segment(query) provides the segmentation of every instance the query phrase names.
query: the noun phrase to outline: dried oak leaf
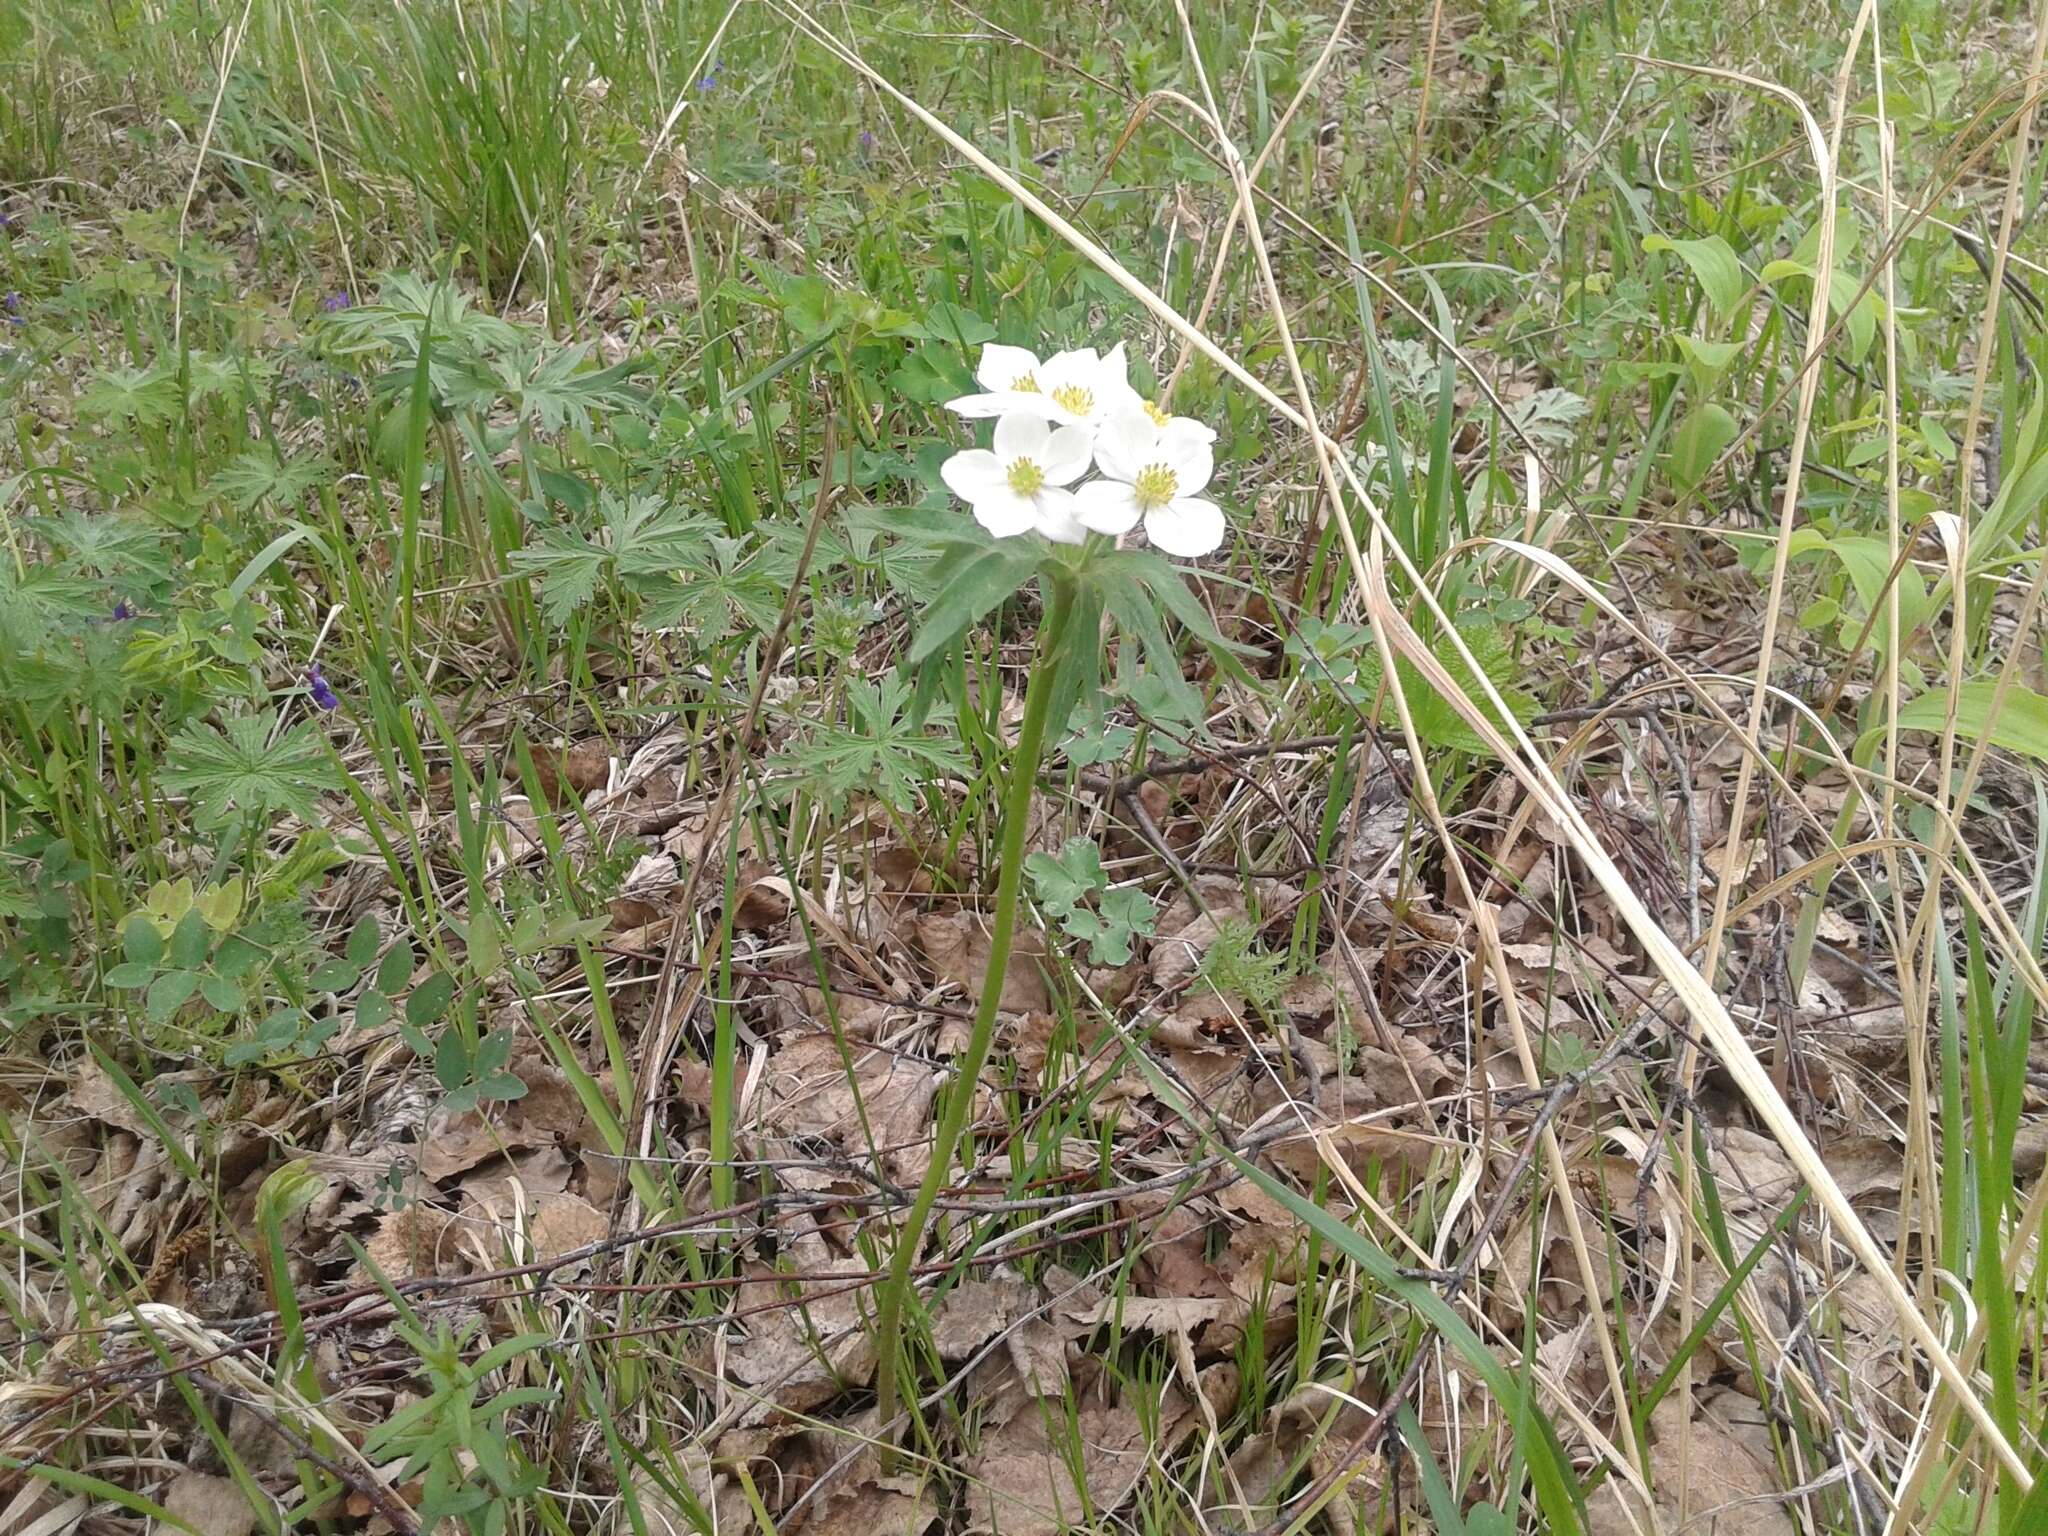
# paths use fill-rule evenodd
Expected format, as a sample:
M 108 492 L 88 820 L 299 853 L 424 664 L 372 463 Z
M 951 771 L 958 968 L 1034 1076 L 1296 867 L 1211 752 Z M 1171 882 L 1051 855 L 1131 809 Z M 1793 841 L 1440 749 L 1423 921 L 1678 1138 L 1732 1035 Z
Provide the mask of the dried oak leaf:
M 545 1262 L 603 1239 L 610 1229 L 606 1215 L 582 1197 L 558 1190 L 536 1192 L 529 1187 L 518 1199 L 505 1185 L 502 1180 L 494 1198 L 487 1181 L 478 1189 L 468 1214 L 485 1228 L 487 1248 L 511 1252 L 519 1262 Z M 524 1235 L 514 1227 L 523 1208 L 525 1223 Z
M 1067 1404 L 1055 1399 L 1032 1402 L 985 1437 L 968 1461 L 967 1530 L 1013 1536 L 1052 1536 L 1093 1519 L 1105 1520 L 1128 1499 L 1154 1461 L 1169 1456 L 1200 1422 L 1192 1403 L 1177 1387 L 1167 1387 L 1155 1415 L 1141 1415 L 1130 1400 L 1110 1404 L 1090 1395 L 1074 1415 L 1071 1430 Z M 1076 1485 L 1070 1452 L 1079 1449 L 1083 1484 Z M 1158 1427 L 1156 1437 L 1147 1429 L 1147 1418 Z
M 959 986 L 971 1003 L 978 1003 L 985 983 L 990 957 L 990 938 L 978 916 L 964 912 L 925 915 L 917 919 L 914 930 L 917 945 L 936 977 Z M 1027 927 L 1016 931 L 1012 954 L 1004 976 L 999 1005 L 1003 1012 L 1047 1012 L 1051 1003 L 1042 965 L 1047 952 L 1044 935 Z
M 867 1151 L 861 1116 L 863 1110 L 877 1146 L 895 1149 L 886 1155 L 887 1165 L 897 1177 L 921 1175 L 928 1154 L 921 1145 L 936 1090 L 936 1079 L 928 1067 L 884 1048 L 848 1043 L 854 1070 L 850 1081 L 838 1044 L 830 1034 L 805 1035 L 783 1045 L 769 1060 L 766 1082 L 768 1098 L 763 1125 L 770 1134 L 782 1137 L 815 1137 L 833 1140 L 863 1159 Z
M 381 1275 L 394 1282 L 445 1274 L 457 1262 L 449 1232 L 455 1220 L 448 1212 L 431 1205 L 417 1202 L 387 1214 L 364 1245 L 364 1251 Z M 370 1283 L 366 1272 L 360 1276 L 362 1283 Z
M 750 1425 L 777 1417 L 777 1408 L 801 1413 L 871 1380 L 877 1358 L 860 1305 L 861 1282 L 873 1273 L 863 1258 L 839 1258 L 814 1230 L 798 1234 L 787 1246 L 788 1272 L 754 1265 L 739 1288 L 738 1311 L 745 1319 L 749 1337 L 726 1353 L 729 1372 L 753 1391 L 758 1403 L 742 1422 Z
M 1020 1278 L 999 1275 L 987 1280 L 969 1279 L 958 1284 L 939 1301 L 932 1318 L 931 1333 L 934 1348 L 943 1360 L 960 1360 L 968 1358 L 1039 1305 L 1042 1298 L 1036 1287 Z
M 877 1476 L 873 1479 L 828 1490 L 819 1506 L 796 1527 L 808 1536 L 921 1536 L 939 1517 L 941 1510 L 933 1486 L 912 1479 Z
M 1707 1394 L 1691 1423 L 1686 1468 L 1689 1484 L 1689 1529 L 1703 1536 L 1792 1536 L 1797 1529 L 1781 1496 L 1784 1488 L 1773 1466 L 1761 1408 L 1735 1394 L 1721 1391 Z M 1669 1528 L 1676 1525 L 1681 1459 L 1679 1432 L 1687 1404 L 1682 1394 L 1670 1394 L 1653 1413 L 1648 1483 Z M 1610 1483 L 1613 1490 L 1590 1501 L 1588 1529 L 1592 1536 L 1620 1536 L 1637 1528 L 1616 1501 L 1636 1496 Z
M 1263 1525 L 1278 1509 L 1279 1502 L 1297 1486 L 1323 1477 L 1344 1457 L 1370 1422 L 1370 1415 L 1358 1404 L 1305 1385 L 1271 1411 L 1263 1429 L 1246 1439 L 1230 1457 L 1223 1501 L 1209 1507 L 1212 1522 L 1248 1529 Z M 1376 1453 L 1355 1464 L 1341 1494 L 1326 1507 L 1324 1518 L 1336 1536 L 1351 1536 L 1389 1528 L 1391 1512 L 1385 1492 L 1387 1477 L 1385 1459 Z
M 155 1134 L 147 1120 L 96 1060 L 85 1060 L 74 1065 L 70 1071 L 69 1102 L 75 1110 L 96 1120 L 125 1131 L 145 1141 L 153 1140 Z
M 438 1108 L 426 1123 L 419 1156 L 420 1170 L 428 1179 L 438 1181 L 466 1171 L 503 1151 L 514 1151 L 565 1142 L 578 1145 L 596 1139 L 575 1089 L 557 1069 L 529 1058 L 516 1066 L 527 1094 L 492 1110 L 490 1119 L 481 1111 L 454 1113 Z
M 208 1536 L 249 1536 L 256 1526 L 257 1514 L 240 1488 L 232 1479 L 184 1470 L 173 1478 L 160 1502 L 167 1511 Z
M 603 740 L 591 740 L 569 748 L 535 746 L 532 750 L 535 773 L 541 791 L 550 803 L 561 807 L 570 798 L 563 794 L 564 786 L 577 799 L 606 788 L 613 760 Z

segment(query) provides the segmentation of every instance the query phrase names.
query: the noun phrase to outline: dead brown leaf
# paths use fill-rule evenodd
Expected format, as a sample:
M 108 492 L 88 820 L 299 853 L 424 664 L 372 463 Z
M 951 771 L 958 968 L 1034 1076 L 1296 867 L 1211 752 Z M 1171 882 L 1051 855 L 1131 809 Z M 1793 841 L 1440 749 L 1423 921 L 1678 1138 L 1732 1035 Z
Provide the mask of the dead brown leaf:
M 1155 1458 L 1167 1457 L 1195 1428 L 1199 1419 L 1192 1404 L 1176 1387 L 1168 1386 L 1158 1407 L 1156 1439 L 1132 1402 L 1105 1403 L 1092 1395 L 1080 1404 L 1070 1432 L 1067 1405 L 1056 1399 L 1034 1401 L 985 1437 L 968 1462 L 967 1530 L 1013 1536 L 1054 1536 L 1093 1517 L 1106 1520 L 1131 1495 Z M 1069 1452 L 1079 1449 L 1083 1484 L 1076 1486 Z
M 764 1403 L 744 1422 L 764 1422 L 774 1416 L 774 1406 L 802 1413 L 872 1379 L 876 1356 L 858 1298 L 872 1272 L 863 1259 L 838 1257 L 814 1230 L 799 1233 L 788 1245 L 788 1272 L 755 1265 L 739 1289 L 738 1310 L 745 1319 L 748 1337 L 727 1353 L 730 1374 L 754 1390 Z
M 609 780 L 612 760 L 608 747 L 602 740 L 593 739 L 569 748 L 538 746 L 532 748 L 535 775 L 542 793 L 550 803 L 559 806 L 569 803 L 569 795 L 578 799 L 605 788 Z
M 419 1156 L 421 1173 L 437 1182 L 476 1166 L 499 1153 L 562 1143 L 579 1146 L 596 1139 L 575 1090 L 560 1071 L 531 1057 L 516 1067 L 528 1090 L 524 1096 L 493 1110 L 491 1119 L 480 1110 L 453 1114 L 439 1109 L 428 1119 Z
M 891 1148 L 884 1161 L 897 1177 L 921 1176 L 928 1154 L 922 1143 L 936 1088 L 936 1078 L 927 1066 L 890 1050 L 848 1042 L 854 1071 L 850 1080 L 837 1042 L 827 1033 L 805 1035 L 783 1045 L 769 1060 L 766 1083 L 768 1101 L 763 1123 L 768 1133 L 782 1137 L 818 1137 L 832 1140 L 863 1159 L 869 1151 L 861 1122 L 863 1111 L 877 1148 Z
M 545 1262 L 602 1240 L 608 1234 L 609 1224 L 605 1214 L 579 1196 L 566 1193 L 541 1195 L 537 1202 L 529 1226 L 534 1261 Z
M 971 1005 L 979 1003 L 990 959 L 988 933 L 979 917 L 966 911 L 920 916 L 913 927 L 917 944 L 936 976 L 960 987 Z M 999 1006 L 1005 1013 L 1044 1012 L 1050 1008 L 1049 993 L 1041 966 L 1048 952 L 1043 934 L 1021 927 L 1015 935 L 1012 955 L 1005 973 Z
M 1768 1438 L 1748 1433 L 1763 1428 L 1762 1411 L 1752 1402 L 1722 1390 L 1706 1395 L 1691 1423 L 1687 1459 L 1691 1529 L 1705 1536 L 1792 1536 L 1797 1529 L 1783 1501 L 1780 1482 L 1767 1452 Z M 1681 1394 L 1670 1394 L 1653 1413 L 1648 1482 L 1668 1527 L 1676 1525 L 1680 1464 L 1679 1428 L 1687 1405 Z M 1612 1490 L 1591 1501 L 1589 1527 L 1592 1536 L 1619 1536 L 1634 1529 L 1616 1501 L 1637 1496 L 1611 1484 Z
M 170 1513 L 210 1536 L 250 1536 L 256 1526 L 258 1516 L 239 1486 L 232 1479 L 186 1470 L 175 1475 L 161 1500 L 163 1507 Z
M 429 1204 L 415 1202 L 385 1216 L 364 1246 L 364 1252 L 384 1277 L 394 1282 L 449 1273 L 457 1261 L 449 1234 L 454 1218 L 447 1212 Z M 363 1274 L 363 1283 L 369 1283 L 370 1276 Z

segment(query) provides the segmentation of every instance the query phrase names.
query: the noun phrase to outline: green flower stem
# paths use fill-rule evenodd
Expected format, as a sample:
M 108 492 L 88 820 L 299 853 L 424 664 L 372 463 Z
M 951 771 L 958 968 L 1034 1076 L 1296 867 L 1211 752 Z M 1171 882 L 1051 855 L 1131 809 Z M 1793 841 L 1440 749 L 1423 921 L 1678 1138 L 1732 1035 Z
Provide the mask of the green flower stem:
M 877 1379 L 879 1422 L 884 1435 L 896 1409 L 896 1374 L 902 1350 L 901 1326 L 904 1295 L 937 1197 L 950 1172 L 954 1153 L 972 1108 L 981 1072 L 990 1050 L 1017 921 L 1031 803 L 1071 607 L 1071 581 L 1064 571 L 1048 572 L 1048 595 L 1039 630 L 1036 663 L 1027 687 L 1023 718 L 1005 793 L 996 904 L 988 963 L 968 1045 L 943 1100 L 928 1168 L 896 1240 L 877 1306 Z

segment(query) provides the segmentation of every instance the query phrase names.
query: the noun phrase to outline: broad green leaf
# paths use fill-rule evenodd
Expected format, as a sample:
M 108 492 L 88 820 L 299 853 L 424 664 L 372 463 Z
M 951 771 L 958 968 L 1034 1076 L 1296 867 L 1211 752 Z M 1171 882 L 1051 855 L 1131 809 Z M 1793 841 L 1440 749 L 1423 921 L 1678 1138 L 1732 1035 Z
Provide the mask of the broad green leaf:
M 376 915 L 372 913 L 362 918 L 350 932 L 344 951 L 346 959 L 360 971 L 367 969 L 375 959 L 381 942 L 380 926 Z
M 195 968 L 204 963 L 211 946 L 211 935 L 201 912 L 196 907 L 186 913 L 175 927 L 166 950 L 166 957 L 169 964 L 176 967 Z
M 1660 235 L 1651 235 L 1642 242 L 1646 252 L 1672 251 L 1684 260 L 1700 283 L 1716 313 L 1724 318 L 1733 313 L 1749 286 L 1735 252 L 1725 239 L 1717 234 L 1697 239 L 1674 240 Z
M 1733 416 L 1719 404 L 1710 402 L 1699 407 L 1685 420 L 1673 437 L 1666 463 L 1671 480 L 1681 490 L 1689 491 L 1697 487 L 1721 454 L 1738 434 L 1739 428 Z
M 993 544 L 971 556 L 947 582 L 935 600 L 919 616 L 918 634 L 905 661 L 912 668 L 955 641 L 968 627 L 1020 588 L 1033 572 L 1039 553 L 1021 541 L 1011 540 Z
M 403 991 L 411 976 L 414 964 L 414 955 L 409 945 L 402 941 L 386 953 L 376 970 L 374 984 L 377 990 L 393 998 Z
M 1709 395 L 1721 376 L 1740 354 L 1746 344 L 1740 341 L 1716 342 L 1681 334 L 1674 339 L 1685 357 L 1698 395 L 1702 397 Z
M 124 929 L 124 951 L 128 960 L 140 966 L 152 967 L 162 958 L 164 950 L 163 936 L 147 917 L 139 913 L 130 918 Z
M 172 971 L 159 976 L 149 987 L 146 994 L 146 1008 L 153 1019 L 165 1020 L 194 995 L 200 979 L 196 973 L 189 971 Z
M 406 1021 L 415 1028 L 422 1028 L 439 1020 L 447 1010 L 454 993 L 454 979 L 445 972 L 437 972 L 415 989 L 407 999 L 405 1009 Z
M 996 327 L 981 316 L 951 301 L 942 301 L 933 305 L 927 313 L 923 328 L 925 335 L 934 339 L 950 341 L 963 345 L 971 345 L 993 340 L 997 334 Z
M 1991 744 L 2048 762 L 2048 697 L 2017 683 L 2009 686 L 1995 722 L 1991 718 L 1991 706 L 1997 685 L 1993 679 L 1964 683 L 1954 694 L 1957 735 L 1968 740 L 1982 739 L 1988 731 Z M 1944 728 L 1952 692 L 1948 688 L 1936 688 L 1910 701 L 1899 711 L 1898 724 L 1903 729 L 1938 732 Z M 1864 734 L 1867 741 L 1881 732 L 1879 728 Z

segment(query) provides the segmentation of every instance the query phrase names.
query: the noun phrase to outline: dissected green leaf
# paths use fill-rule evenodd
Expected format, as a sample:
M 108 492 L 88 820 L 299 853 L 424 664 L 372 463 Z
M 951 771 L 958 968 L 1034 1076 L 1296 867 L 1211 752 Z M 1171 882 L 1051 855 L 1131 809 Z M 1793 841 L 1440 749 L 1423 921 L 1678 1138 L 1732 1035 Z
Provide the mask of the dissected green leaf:
M 171 741 L 161 782 L 170 791 L 187 795 L 201 827 L 217 828 L 237 814 L 261 819 L 280 809 L 308 821 L 317 819 L 317 794 L 344 788 L 340 771 L 312 724 L 300 724 L 271 741 L 276 714 L 231 716 L 218 728 L 200 721 L 188 725 Z

